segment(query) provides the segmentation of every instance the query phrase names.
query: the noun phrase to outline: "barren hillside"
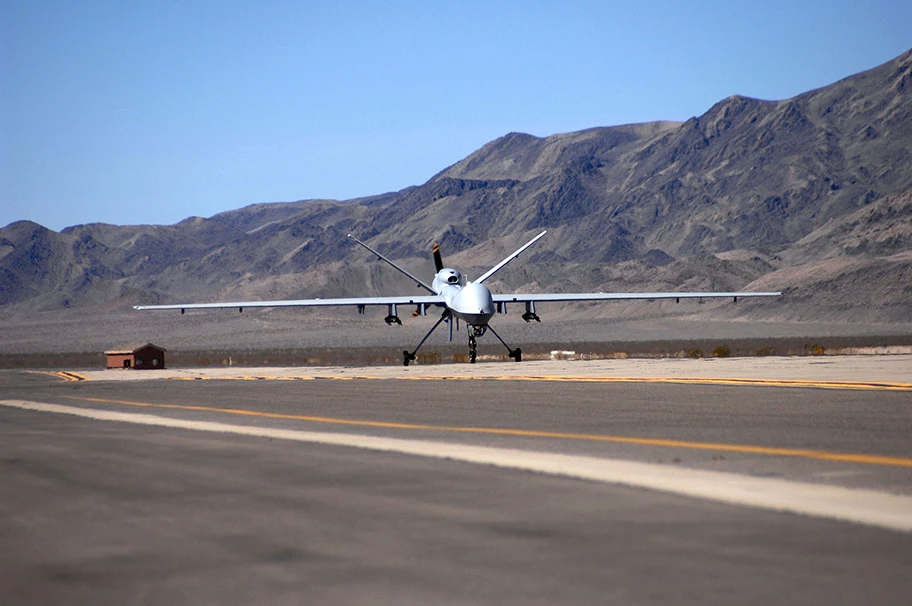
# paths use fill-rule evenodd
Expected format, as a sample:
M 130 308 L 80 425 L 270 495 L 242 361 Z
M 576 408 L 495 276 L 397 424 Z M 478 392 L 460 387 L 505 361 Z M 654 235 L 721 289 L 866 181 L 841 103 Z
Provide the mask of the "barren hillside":
M 644 304 L 584 308 L 593 317 L 637 318 L 683 314 L 707 321 L 759 321 L 897 325 L 912 317 L 912 51 L 876 68 L 787 100 L 767 101 L 733 96 L 684 123 L 659 122 L 598 128 L 540 138 L 515 132 L 496 139 L 419 186 L 366 199 L 254 205 L 205 218 L 193 217 L 171 226 L 76 225 L 58 233 L 31 222 L 16 222 L 0 230 L 0 322 L 20 326 L 37 317 L 86 318 L 130 313 L 132 304 L 230 299 L 392 294 L 414 286 L 376 262 L 344 236 L 352 232 L 417 273 L 430 276 L 429 250 L 438 241 L 448 262 L 477 276 L 538 230 L 549 229 L 549 235 L 492 283 L 494 289 L 589 290 L 644 290 L 757 289 L 786 291 L 785 300 L 683 310 Z

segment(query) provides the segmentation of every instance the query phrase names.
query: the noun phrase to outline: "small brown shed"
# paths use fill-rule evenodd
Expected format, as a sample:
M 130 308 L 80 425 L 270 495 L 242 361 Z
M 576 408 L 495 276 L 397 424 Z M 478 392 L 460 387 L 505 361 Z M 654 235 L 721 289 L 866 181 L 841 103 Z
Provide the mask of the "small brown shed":
M 165 369 L 165 349 L 150 343 L 137 346 L 129 346 L 105 351 L 107 362 L 107 368 L 142 369 Z

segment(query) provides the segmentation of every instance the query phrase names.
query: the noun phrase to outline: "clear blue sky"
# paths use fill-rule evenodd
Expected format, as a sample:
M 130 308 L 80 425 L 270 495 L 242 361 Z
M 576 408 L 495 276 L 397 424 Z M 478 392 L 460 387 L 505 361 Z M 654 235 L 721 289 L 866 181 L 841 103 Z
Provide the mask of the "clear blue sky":
M 320 198 L 347 199 L 415 186 L 495 138 L 514 130 L 541 136 L 593 127 L 657 120 L 686 120 L 733 93 L 768 99 L 787 98 L 880 64 L 912 48 L 912 1 L 860 1 L 583 1 L 575 2 L 219 1 L 97 1 L 0 0 L 0 226 L 25 218 L 55 229 L 88 222 L 171 224 L 192 215 L 205 216 L 255 203 Z

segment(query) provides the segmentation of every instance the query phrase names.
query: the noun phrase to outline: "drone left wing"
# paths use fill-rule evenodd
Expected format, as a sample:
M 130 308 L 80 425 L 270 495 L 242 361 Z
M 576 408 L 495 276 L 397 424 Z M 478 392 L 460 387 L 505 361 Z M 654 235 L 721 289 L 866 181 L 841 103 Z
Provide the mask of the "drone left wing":
M 138 305 L 133 307 L 138 310 L 181 310 L 182 314 L 187 309 L 217 309 L 224 308 L 233 309 L 238 308 L 241 312 L 245 308 L 285 307 L 353 306 L 357 307 L 387 305 L 445 305 L 445 298 L 440 295 L 427 295 L 425 296 L 365 297 L 357 298 L 341 298 L 261 301 L 207 303 L 196 303 L 153 305 Z

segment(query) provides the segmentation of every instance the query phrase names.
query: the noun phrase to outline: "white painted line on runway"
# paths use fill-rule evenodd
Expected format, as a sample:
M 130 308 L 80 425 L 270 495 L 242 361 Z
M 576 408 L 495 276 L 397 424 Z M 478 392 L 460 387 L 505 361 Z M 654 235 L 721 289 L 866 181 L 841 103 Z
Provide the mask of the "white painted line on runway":
M 0 405 L 21 409 L 72 415 L 85 418 L 202 431 L 344 446 L 481 464 L 642 488 L 731 504 L 839 520 L 912 533 L 912 498 L 882 492 L 764 478 L 644 463 L 589 457 L 405 439 L 256 427 L 170 418 L 151 415 L 82 408 L 18 400 L 4 400 Z

